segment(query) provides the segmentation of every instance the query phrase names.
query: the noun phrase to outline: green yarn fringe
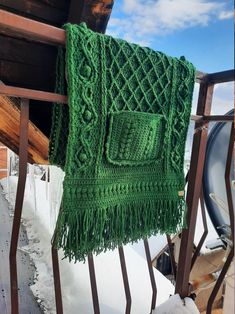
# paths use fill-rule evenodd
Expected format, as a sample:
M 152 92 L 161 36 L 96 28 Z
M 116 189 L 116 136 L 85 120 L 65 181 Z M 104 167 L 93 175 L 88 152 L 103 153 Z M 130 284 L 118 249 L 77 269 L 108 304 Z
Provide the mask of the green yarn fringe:
M 185 202 L 183 197 L 179 197 L 171 200 L 143 200 L 143 203 L 133 201 L 129 204 L 120 204 L 101 209 L 91 208 L 77 208 L 73 210 L 63 210 L 63 203 L 57 224 L 54 244 L 58 249 L 62 248 L 64 252 L 64 257 L 75 261 L 85 261 L 86 256 L 91 253 L 96 254 L 117 248 L 119 246 L 134 242 L 152 235 L 161 234 L 174 234 L 181 230 L 185 225 Z

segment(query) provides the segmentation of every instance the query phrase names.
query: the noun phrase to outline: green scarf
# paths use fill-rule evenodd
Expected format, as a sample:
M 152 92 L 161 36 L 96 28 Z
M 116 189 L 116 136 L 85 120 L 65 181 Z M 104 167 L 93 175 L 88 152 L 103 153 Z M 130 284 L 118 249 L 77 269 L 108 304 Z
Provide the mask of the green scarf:
M 159 52 L 91 31 L 84 23 L 78 25 L 65 24 L 66 36 L 66 56 L 63 49 L 59 49 L 57 68 L 57 79 L 56 90 L 60 93 L 66 93 L 65 75 L 67 82 L 68 106 L 56 103 L 53 108 L 53 117 L 49 153 L 49 163 L 60 166 L 65 172 L 63 198 L 56 228 L 55 244 L 57 248 L 63 248 L 65 256 L 76 261 L 84 260 L 88 253 L 97 253 L 159 233 L 175 233 L 182 227 L 184 220 L 184 201 L 183 192 L 185 183 L 183 170 L 185 142 L 190 116 L 195 74 L 195 68 L 183 58 L 179 59 L 171 57 Z

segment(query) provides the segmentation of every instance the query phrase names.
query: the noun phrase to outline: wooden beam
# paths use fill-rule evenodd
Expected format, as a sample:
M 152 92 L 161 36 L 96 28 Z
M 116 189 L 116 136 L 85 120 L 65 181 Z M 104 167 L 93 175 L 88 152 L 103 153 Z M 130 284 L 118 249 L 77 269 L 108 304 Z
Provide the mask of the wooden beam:
M 17 107 L 12 100 L 5 96 L 0 96 L 0 142 L 1 142 L 17 154 L 19 153 L 19 131 L 20 115 L 20 111 Z M 48 164 L 48 147 L 49 141 L 47 137 L 30 121 L 29 128 L 29 148 L 28 161 L 31 163 Z
M 68 6 L 68 0 L 40 0 L 40 2 L 45 3 L 50 6 L 53 7 L 55 7 L 59 9 L 66 10 L 66 9 Z
M 67 22 L 74 23 L 72 24 L 76 23 L 77 24 L 81 22 L 82 14 L 83 16 L 83 11 L 85 3 L 85 1 L 84 0 L 80 1 L 75 0 L 71 0 L 68 14 Z
M 57 48 L 53 46 L 40 44 L 40 43 L 22 40 L 18 38 L 14 38 L 2 35 L 0 35 L 0 41 L 1 45 L 0 52 L 0 60 L 8 61 L 17 63 L 21 63 L 22 66 L 27 65 L 31 65 L 35 67 L 40 67 L 46 72 L 47 69 L 51 70 L 51 65 L 55 63 L 55 59 L 57 51 Z
M 53 91 L 54 89 L 55 73 L 54 64 L 45 69 L 43 66 L 39 67 L 31 65 L 23 64 L 23 63 L 4 60 L 0 60 L 0 77 L 1 81 L 5 83 L 5 84 L 40 90 Z M 48 70 L 52 70 L 49 73 Z
M 57 47 L 49 45 L 45 45 L 37 42 L 28 41 L 16 38 L 0 35 L 0 77 L 1 81 L 8 85 L 21 87 L 52 92 L 54 91 L 56 70 L 55 70 Z M 34 113 L 35 107 L 30 111 L 30 114 Z
M 9 34 L 10 36 L 24 38 L 53 45 L 65 45 L 65 31 L 59 28 L 43 23 L 39 22 L 2 10 L 0 10 L 0 26 L 1 32 L 5 34 Z
M 35 0 L 22 0 L 18 1 L 12 0 L 1 0 L 0 3 L 0 8 L 29 18 L 37 19 L 46 23 L 51 24 L 58 26 L 60 26 L 67 20 L 68 5 L 62 9 L 58 8 L 56 5 L 53 7 L 44 2 Z

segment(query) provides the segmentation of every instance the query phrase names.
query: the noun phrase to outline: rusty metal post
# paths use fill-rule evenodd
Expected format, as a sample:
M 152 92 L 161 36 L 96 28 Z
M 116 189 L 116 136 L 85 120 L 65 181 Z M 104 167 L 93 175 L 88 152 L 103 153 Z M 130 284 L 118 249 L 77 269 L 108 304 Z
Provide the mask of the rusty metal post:
M 17 268 L 17 250 L 19 235 L 22 211 L 24 196 L 27 173 L 28 147 L 28 134 L 29 112 L 29 99 L 21 99 L 20 125 L 19 146 L 19 173 L 15 205 L 14 215 L 12 229 L 9 258 L 10 270 L 11 297 L 11 314 L 18 314 L 19 312 L 18 287 Z
M 171 263 L 172 271 L 175 281 L 176 280 L 176 276 L 177 272 L 176 263 L 174 254 L 173 245 L 170 235 L 166 235 L 168 244 L 169 252 L 170 259 Z
M 128 278 L 126 265 L 124 251 L 122 246 L 121 245 L 118 249 L 119 253 L 121 267 L 123 280 L 125 292 L 126 300 L 126 307 L 125 314 L 130 314 L 131 310 L 131 301 L 132 303 Z
M 150 278 L 152 289 L 152 297 L 151 308 L 150 313 L 152 313 L 152 310 L 155 309 L 156 305 L 157 291 L 156 283 L 154 274 L 153 269 L 150 252 L 148 241 L 147 239 L 144 239 L 144 244 L 147 261 Z
M 91 287 L 92 295 L 93 304 L 94 314 L 100 314 L 99 302 L 97 289 L 96 278 L 94 264 L 93 255 L 91 254 L 89 255 L 88 256 L 88 261 L 89 271 Z
M 214 301 L 222 283 L 223 283 L 225 276 L 230 266 L 234 256 L 234 246 L 233 246 L 222 269 L 220 274 L 212 291 L 208 301 L 206 312 L 206 314 L 211 314 Z
M 186 201 L 188 209 L 187 216 L 187 229 L 183 229 L 182 233 L 177 275 L 175 293 L 179 293 L 181 297 L 186 297 L 189 292 L 189 280 L 193 247 L 198 205 L 202 183 L 202 178 L 204 163 L 206 148 L 208 129 L 208 122 L 195 122 L 195 132 L 193 140 L 192 154 L 191 159 L 189 175 L 187 196 Z M 197 115 L 209 115 L 210 113 L 214 85 L 209 84 L 203 80 L 200 85 L 199 95 L 197 109 Z
M 192 256 L 191 269 L 192 269 L 199 254 L 202 246 L 207 236 L 208 232 L 207 222 L 206 217 L 206 212 L 204 203 L 204 199 L 203 190 L 201 190 L 200 201 L 201 208 L 202 218 L 203 223 L 204 231 L 198 244 L 194 253 L 193 258 Z
M 55 247 L 54 245 L 54 241 L 55 240 L 53 240 L 51 248 L 52 262 L 53 271 L 54 287 L 55 294 L 56 308 L 56 313 L 59 314 L 63 314 L 63 309 L 62 294 L 61 289 L 60 272 L 59 268 L 58 251 Z M 53 238 L 54 239 L 54 236 Z

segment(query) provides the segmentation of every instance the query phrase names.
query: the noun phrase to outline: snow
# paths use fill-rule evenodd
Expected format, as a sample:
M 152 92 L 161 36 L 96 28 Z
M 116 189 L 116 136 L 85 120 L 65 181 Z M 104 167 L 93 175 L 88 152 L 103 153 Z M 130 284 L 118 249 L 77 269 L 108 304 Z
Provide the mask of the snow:
M 55 307 L 51 257 L 51 240 L 58 212 L 62 191 L 62 187 L 63 173 L 57 167 L 50 167 L 50 183 L 40 180 L 29 165 L 29 173 L 27 178 L 23 208 L 22 221 L 26 228 L 29 241 L 28 246 L 21 248 L 25 251 L 28 252 L 36 267 L 35 284 L 31 288 L 35 296 L 41 300 L 41 304 L 44 309 L 45 313 L 52 314 L 56 313 Z M 114 250 L 94 257 L 100 308 L 101 314 L 121 314 L 125 312 L 125 297 L 118 252 Z M 89 273 L 87 263 L 70 263 L 65 259 L 61 260 L 64 254 L 59 250 L 60 267 L 64 312 L 66 314 L 89 314 L 93 312 Z M 138 314 L 149 313 L 150 309 L 152 293 L 150 280 L 142 243 L 124 246 L 125 255 L 132 299 L 132 313 Z M 162 303 L 168 299 L 170 294 L 174 294 L 174 286 L 159 272 L 154 267 L 154 273 L 158 287 L 157 302 L 158 305 Z M 17 176 L 11 176 L 0 181 L 5 190 L 6 196 L 11 206 L 14 206 L 17 183 Z M 165 245 L 165 237 L 152 237 L 150 241 L 151 256 L 155 256 Z
M 166 247 L 167 243 L 167 239 L 165 235 L 160 235 L 156 236 L 152 236 L 148 239 L 149 245 L 150 250 L 151 260 L 154 260 L 159 253 Z M 139 241 L 131 245 L 131 246 L 138 254 L 144 258 L 146 258 L 144 246 L 143 241 Z
M 169 300 L 168 300 L 156 308 L 153 312 L 153 314 L 200 314 L 200 313 L 196 306 L 194 302 L 191 298 L 187 297 L 183 300 L 182 300 L 178 294 L 175 295 L 170 297 Z
M 207 243 L 209 243 L 216 242 L 219 238 L 217 233 L 212 223 L 208 213 L 206 209 L 206 219 L 208 231 L 208 236 L 207 234 L 206 240 L 203 244 L 202 248 L 201 249 L 201 254 L 205 254 L 211 251 L 208 247 L 207 249 Z M 199 242 L 204 231 L 200 204 L 199 203 L 198 210 L 197 220 L 196 227 L 194 241 L 194 242 L 196 246 Z M 222 244 L 223 243 L 219 240 L 220 243 Z

